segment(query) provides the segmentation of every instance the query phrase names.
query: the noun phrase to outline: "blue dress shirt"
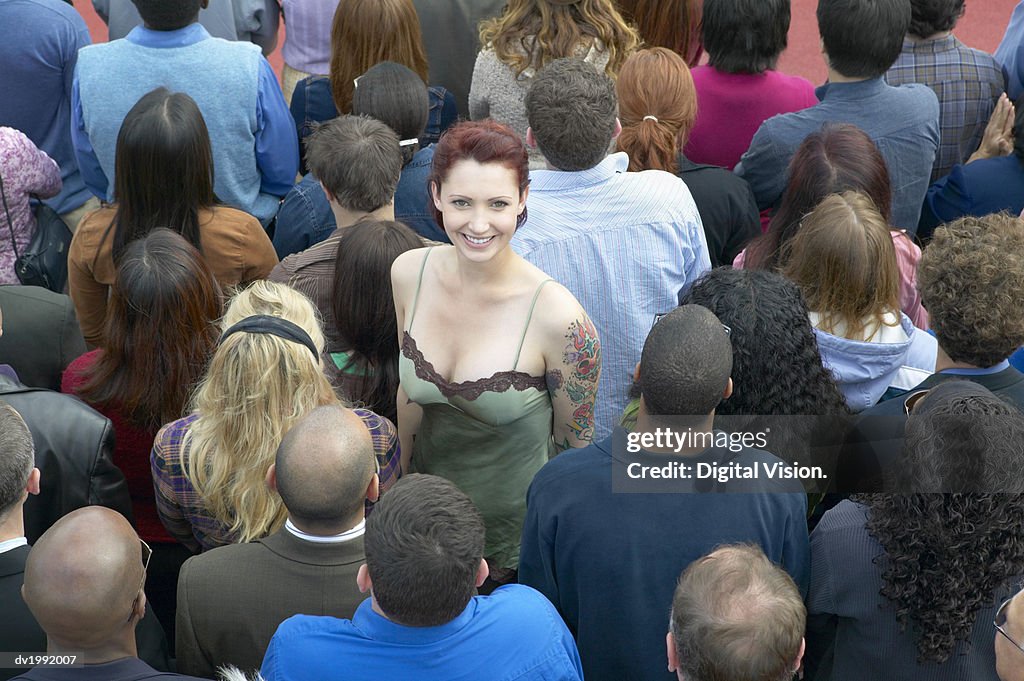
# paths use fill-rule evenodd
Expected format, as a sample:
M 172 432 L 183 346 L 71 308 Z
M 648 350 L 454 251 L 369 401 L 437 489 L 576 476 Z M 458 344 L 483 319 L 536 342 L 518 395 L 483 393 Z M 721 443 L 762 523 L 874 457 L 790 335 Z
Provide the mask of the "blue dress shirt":
M 656 314 L 666 313 L 678 306 L 678 294 L 710 267 L 710 257 L 701 218 L 686 184 L 674 175 L 658 170 L 628 173 L 628 156 L 623 151 L 610 155 L 592 169 L 574 172 L 545 170 L 533 171 L 527 204 L 528 220 L 510 242 L 514 250 L 564 286 L 575 296 L 596 325 L 602 345 L 602 368 L 595 411 L 595 441 L 606 436 L 618 422 L 627 401 L 633 373 Z

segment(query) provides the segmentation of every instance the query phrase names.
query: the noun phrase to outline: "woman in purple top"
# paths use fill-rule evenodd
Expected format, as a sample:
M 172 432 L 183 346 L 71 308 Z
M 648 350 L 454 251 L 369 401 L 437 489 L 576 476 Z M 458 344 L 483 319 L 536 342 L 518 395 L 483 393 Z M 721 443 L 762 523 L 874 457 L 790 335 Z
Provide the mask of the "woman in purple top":
M 779 56 L 786 48 L 790 19 L 790 0 L 704 0 L 702 31 L 704 49 L 709 55 L 709 65 L 695 67 L 692 73 L 698 96 L 698 115 L 684 152 L 692 162 L 714 165 L 732 169 L 746 150 L 761 123 L 775 115 L 805 109 L 818 103 L 812 84 L 805 79 L 778 73 L 774 69 Z
M 0 278 L 0 284 L 20 284 L 14 269 L 16 257 L 12 242 L 16 243 L 18 253 L 24 252 L 32 237 L 36 227 L 36 222 L 29 203 L 29 195 L 37 195 L 43 198 L 54 197 L 62 188 L 60 170 L 55 162 L 44 152 L 40 150 L 20 131 L 7 127 L 0 127 L 0 187 L 3 191 L 0 207 Z

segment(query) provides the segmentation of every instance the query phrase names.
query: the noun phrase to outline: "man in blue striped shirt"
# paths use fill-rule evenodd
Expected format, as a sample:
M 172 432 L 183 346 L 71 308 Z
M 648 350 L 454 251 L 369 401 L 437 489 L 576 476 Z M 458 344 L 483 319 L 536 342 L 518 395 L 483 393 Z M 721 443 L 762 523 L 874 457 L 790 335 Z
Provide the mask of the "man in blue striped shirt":
M 631 378 L 655 316 L 675 309 L 679 293 L 711 266 L 700 216 L 688 188 L 680 178 L 658 169 L 628 174 L 628 156 L 623 152 L 606 155 L 611 142 L 620 130 L 614 84 L 605 74 L 580 59 L 559 59 L 548 64 L 536 75 L 525 100 L 529 126 L 526 143 L 538 147 L 550 169 L 531 172 L 527 222 L 511 240 L 514 250 L 568 288 L 584 307 L 598 329 L 603 349 L 603 364 L 596 406 L 595 441 L 605 438 L 616 425 L 627 402 Z

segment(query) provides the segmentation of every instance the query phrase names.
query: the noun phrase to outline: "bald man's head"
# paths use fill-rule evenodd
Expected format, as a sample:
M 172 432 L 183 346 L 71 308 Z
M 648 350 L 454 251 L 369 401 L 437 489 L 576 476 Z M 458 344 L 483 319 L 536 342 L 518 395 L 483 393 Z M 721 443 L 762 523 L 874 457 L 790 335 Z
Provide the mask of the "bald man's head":
M 376 473 L 375 456 L 372 439 L 366 426 L 360 418 L 350 410 L 337 406 L 324 406 L 314 410 L 298 421 L 283 438 L 276 455 L 276 485 L 291 518 L 306 528 L 336 528 L 359 519 L 367 491 Z
M 56 522 L 33 546 L 26 563 L 23 596 L 29 608 L 48 637 L 66 647 L 87 650 L 111 645 L 119 637 L 129 636 L 134 641 L 134 627 L 144 611 L 144 598 L 139 595 L 145 577 L 140 539 L 123 515 L 104 507 L 90 506 L 73 511 Z

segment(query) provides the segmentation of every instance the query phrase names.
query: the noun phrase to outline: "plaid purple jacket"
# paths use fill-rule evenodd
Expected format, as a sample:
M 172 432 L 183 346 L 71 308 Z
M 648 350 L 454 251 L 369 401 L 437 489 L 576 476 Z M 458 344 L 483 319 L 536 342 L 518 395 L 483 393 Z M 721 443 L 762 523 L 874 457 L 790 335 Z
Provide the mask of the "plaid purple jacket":
M 189 451 L 183 447 L 187 431 L 200 415 L 193 414 L 166 425 L 157 433 L 150 458 L 158 513 L 162 522 L 170 534 L 193 552 L 197 552 L 237 542 L 237 537 L 230 533 L 227 526 L 207 512 L 202 500 L 186 476 L 184 470 Z M 389 420 L 368 410 L 356 408 L 352 411 L 362 419 L 371 435 L 379 468 L 380 490 L 382 494 L 394 484 L 401 475 L 399 444 L 396 427 Z M 371 507 L 367 501 L 367 511 Z

